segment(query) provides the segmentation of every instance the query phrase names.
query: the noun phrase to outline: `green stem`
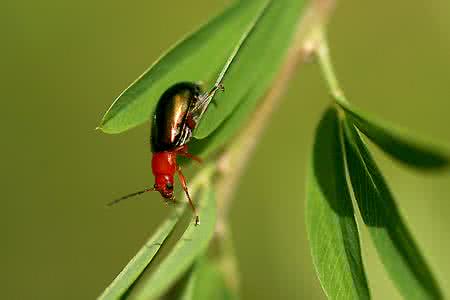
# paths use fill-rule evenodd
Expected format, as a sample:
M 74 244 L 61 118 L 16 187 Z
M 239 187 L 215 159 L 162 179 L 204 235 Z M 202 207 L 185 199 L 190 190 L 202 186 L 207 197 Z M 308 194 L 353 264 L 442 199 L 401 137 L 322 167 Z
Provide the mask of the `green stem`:
M 316 54 L 318 59 L 318 63 L 324 79 L 326 82 L 330 91 L 331 95 L 338 104 L 342 105 L 349 104 L 340 86 L 330 57 L 328 43 L 323 30 L 320 30 L 318 34 L 320 35 L 319 40 L 319 46 L 317 47 Z

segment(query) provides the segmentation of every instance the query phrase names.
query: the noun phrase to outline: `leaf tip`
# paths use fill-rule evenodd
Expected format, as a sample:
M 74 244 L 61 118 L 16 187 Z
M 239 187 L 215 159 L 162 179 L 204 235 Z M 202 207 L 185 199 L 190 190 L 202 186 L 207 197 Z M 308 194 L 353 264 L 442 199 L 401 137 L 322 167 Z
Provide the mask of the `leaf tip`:
M 115 130 L 111 128 L 109 128 L 102 123 L 103 124 L 101 124 L 94 129 L 95 131 L 99 131 L 103 133 L 110 134 L 116 134 L 121 132 L 116 130 Z

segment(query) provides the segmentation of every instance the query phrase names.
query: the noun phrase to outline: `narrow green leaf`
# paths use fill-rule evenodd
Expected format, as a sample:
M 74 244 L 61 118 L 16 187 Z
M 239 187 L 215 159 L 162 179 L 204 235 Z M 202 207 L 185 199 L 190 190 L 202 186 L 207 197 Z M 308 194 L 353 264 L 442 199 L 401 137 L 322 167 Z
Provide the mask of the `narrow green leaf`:
M 205 25 L 199 30 L 190 35 L 172 48 L 119 96 L 109 109 L 103 118 L 99 128 L 108 133 L 119 133 L 148 121 L 153 110 L 162 93 L 173 84 L 183 81 L 202 81 L 207 88 L 211 87 L 217 77 L 234 51 L 239 42 L 249 31 L 262 14 L 269 0 L 256 0 L 254 1 L 239 1 L 224 12 Z
M 253 1 L 241 1 L 174 48 L 122 94 L 111 107 L 103 119 L 101 129 L 108 133 L 118 133 L 140 124 L 148 119 L 163 91 L 175 82 L 184 81 L 203 81 L 208 89 L 222 72 L 227 70 L 223 82 L 226 92 L 217 94 L 194 133 L 196 139 L 202 139 L 219 129 L 219 133 L 212 138 L 213 143 L 201 143 L 193 148 L 201 148 L 201 153 L 209 153 L 221 146 L 236 132 L 249 117 L 261 98 L 266 92 L 280 67 L 291 41 L 304 5 L 304 1 L 293 0 L 269 1 L 257 0 Z M 208 149 L 203 148 L 208 144 Z
M 260 65 L 264 65 L 264 70 L 260 73 L 254 83 L 248 80 L 242 81 L 243 75 L 236 74 L 236 77 L 229 75 L 228 79 L 235 78 L 247 85 L 247 92 L 243 97 L 239 104 L 211 135 L 209 130 L 201 130 L 207 126 L 208 119 L 207 115 L 214 110 L 214 102 L 208 109 L 207 113 L 199 126 L 196 136 L 203 139 L 190 141 L 190 151 L 201 156 L 206 156 L 213 152 L 222 146 L 241 129 L 244 124 L 250 117 L 261 99 L 267 91 L 267 88 L 274 79 L 281 65 L 285 53 L 291 42 L 293 31 L 294 31 L 303 7 L 305 1 L 289 0 L 283 0 L 272 4 L 263 20 L 258 23 L 258 27 L 253 33 L 254 37 L 259 39 L 260 46 L 255 46 L 255 53 L 250 53 L 246 59 L 249 64 L 248 68 L 253 72 L 257 71 L 256 67 Z M 253 57 L 258 57 L 264 61 L 263 63 L 254 63 Z M 225 95 L 218 95 L 217 98 L 222 96 L 229 95 L 227 83 Z M 271 40 L 271 43 L 265 43 L 269 35 Z M 249 47 L 254 43 L 248 42 L 245 47 Z
M 157 231 L 145 244 L 134 257 L 99 297 L 98 299 L 116 299 L 121 298 L 145 269 L 159 250 L 166 239 L 173 230 L 181 215 L 181 211 L 177 211 L 160 226 Z
M 199 214 L 201 218 L 201 223 L 198 227 L 192 222 L 171 251 L 155 269 L 149 268 L 145 271 L 132 289 L 129 295 L 131 299 L 156 299 L 169 289 L 193 263 L 197 257 L 203 253 L 207 247 L 213 235 L 216 218 L 216 204 L 213 189 L 209 186 L 205 186 L 201 188 L 198 198 L 199 200 Z M 149 276 L 145 276 L 148 271 Z
M 189 273 L 185 283 L 184 281 L 184 284 L 183 289 L 180 294 L 176 299 L 183 300 L 189 300 L 194 299 L 194 290 L 195 286 L 198 282 L 197 277 L 197 266 L 198 262 L 195 262 L 191 270 L 188 271 Z
M 246 112 L 242 117 L 247 118 L 267 90 L 274 79 L 283 61 L 285 55 L 292 42 L 293 36 L 297 28 L 297 24 L 303 11 L 304 1 L 300 0 L 272 0 L 264 13 L 239 50 L 223 81 L 226 91 L 217 95 L 213 102 L 209 107 L 194 134 L 196 138 L 201 139 L 206 138 L 237 110 L 237 107 L 244 104 L 245 109 L 239 109 Z M 233 119 L 236 127 L 237 122 Z
M 344 159 L 339 125 L 336 111 L 330 108 L 324 116 L 319 125 L 317 130 L 313 149 L 311 165 L 307 180 L 307 200 L 306 217 L 309 240 L 314 264 L 322 286 L 329 299 L 371 299 L 361 257 L 360 245 L 357 226 L 354 215 L 352 203 L 345 176 Z
M 181 297 L 178 299 L 183 300 L 208 300 L 212 299 L 219 300 L 227 300 L 236 299 L 236 297 L 232 291 L 227 287 L 222 274 L 215 261 L 206 256 L 202 256 L 196 262 Z
M 396 128 L 392 125 L 388 125 L 387 123 L 368 116 L 354 108 L 348 104 L 338 102 L 341 107 L 348 113 L 349 117 L 364 134 L 376 144 L 385 152 L 400 161 L 407 164 L 418 168 L 429 169 L 447 167 L 450 162 L 450 152 L 439 146 L 431 142 L 425 141 L 406 131 Z
M 208 157 L 209 155 L 225 145 L 226 142 L 237 133 L 249 116 L 252 109 L 254 105 L 248 102 L 244 102 L 237 107 L 236 111 L 232 113 L 230 117 L 223 122 L 216 131 L 215 131 L 205 139 L 194 139 L 190 142 L 189 146 L 190 152 L 200 157 Z
M 350 121 L 346 120 L 344 124 L 346 157 L 354 193 L 364 222 L 368 227 L 378 253 L 390 276 L 403 295 L 405 299 L 442 299 L 442 295 L 432 274 L 410 233 L 402 220 L 392 195 L 384 179 L 356 129 Z

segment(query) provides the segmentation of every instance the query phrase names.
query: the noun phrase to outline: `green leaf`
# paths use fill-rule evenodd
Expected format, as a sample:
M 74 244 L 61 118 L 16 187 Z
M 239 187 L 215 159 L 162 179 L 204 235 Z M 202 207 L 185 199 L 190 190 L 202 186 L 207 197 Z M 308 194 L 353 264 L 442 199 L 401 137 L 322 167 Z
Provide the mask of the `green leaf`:
M 164 55 L 140 77 L 133 83 L 116 99 L 103 118 L 99 127 L 106 133 L 119 133 L 148 121 L 153 110 L 162 93 L 169 87 L 177 82 L 186 81 L 197 82 L 202 81 L 207 85 L 211 86 L 223 68 L 238 43 L 260 17 L 269 0 L 256 0 L 254 1 L 239 1 L 223 13 L 177 44 Z
M 405 299 L 442 299 L 442 295 L 432 274 L 410 233 L 402 220 L 392 195 L 384 179 L 356 129 L 350 121 L 346 120 L 344 124 L 346 157 L 353 190 L 364 222 L 368 227 L 373 241 L 380 257 L 391 278 L 397 286 Z
M 100 127 L 104 131 L 110 133 L 118 133 L 147 121 L 163 91 L 176 82 L 183 81 L 203 81 L 208 90 L 219 76 L 219 73 L 226 71 L 223 81 L 226 91 L 217 94 L 205 113 L 193 135 L 198 139 L 202 139 L 219 129 L 219 133 L 212 138 L 213 143 L 198 143 L 202 145 L 208 145 L 208 150 L 201 146 L 193 146 L 201 149 L 201 153 L 209 153 L 221 146 L 236 132 L 249 117 L 277 74 L 291 41 L 305 1 L 292 0 L 272 1 L 254 1 L 241 1 L 174 48 L 117 99 L 105 116 Z
M 242 100 L 232 112 L 220 125 L 217 129 L 205 138 L 210 131 L 199 132 L 207 125 L 209 113 L 214 110 L 214 103 L 209 107 L 205 117 L 200 124 L 195 136 L 205 139 L 199 139 L 191 141 L 189 146 L 192 153 L 201 156 L 207 156 L 222 146 L 241 129 L 243 125 L 250 117 L 261 99 L 267 91 L 267 86 L 269 86 L 274 79 L 278 71 L 285 53 L 291 41 L 292 34 L 303 8 L 303 1 L 285 0 L 287 1 L 278 1 L 269 8 L 264 19 L 259 22 L 257 29 L 253 32 L 253 36 L 259 37 L 261 46 L 255 46 L 257 54 L 253 53 L 249 54 L 245 61 L 255 65 L 250 65 L 247 67 L 254 72 L 256 65 L 264 65 L 264 69 L 259 75 L 253 84 L 246 79 L 245 82 L 241 80 L 242 75 L 237 74 L 236 77 L 241 83 L 245 83 L 248 89 Z M 264 60 L 264 63 L 254 63 L 254 57 L 259 57 Z M 225 93 L 216 97 L 229 95 L 229 88 L 227 83 Z M 271 43 L 264 43 L 269 35 L 271 39 Z M 248 42 L 245 47 L 249 47 L 254 43 Z
M 336 111 L 330 108 L 325 114 L 317 129 L 313 150 L 310 169 L 307 180 L 307 198 L 306 217 L 309 240 L 314 264 L 322 286 L 329 299 L 371 299 L 361 257 L 359 237 L 350 195 L 345 177 L 344 159 L 339 125 Z
M 226 91 L 217 95 L 214 101 L 209 107 L 194 134 L 196 138 L 201 139 L 205 138 L 218 128 L 229 117 L 233 118 L 233 126 L 240 128 L 243 120 L 247 118 L 267 91 L 275 77 L 292 42 L 293 36 L 303 10 L 304 1 L 294 0 L 271 1 L 264 13 L 239 50 L 223 81 Z M 245 106 L 239 110 L 246 112 L 238 119 L 232 117 L 235 112 L 241 105 Z M 226 141 L 230 134 L 221 139 Z
M 384 151 L 396 159 L 402 162 L 415 167 L 425 169 L 430 169 L 446 167 L 450 164 L 450 158 L 449 151 L 431 142 L 423 140 L 404 130 L 396 128 L 392 125 L 388 125 L 386 122 L 377 120 L 362 113 L 348 104 L 338 102 L 341 107 L 347 112 L 349 117 L 361 131 Z
M 180 299 L 181 300 L 207 300 L 211 299 L 222 300 L 226 300 L 237 299 L 233 292 L 226 285 L 223 275 L 215 261 L 206 256 L 202 256 L 196 262 Z
M 123 296 L 149 264 L 159 250 L 166 239 L 172 232 L 181 215 L 181 211 L 177 211 L 160 226 L 157 231 L 145 244 L 134 257 L 99 297 L 98 299 L 117 299 Z
M 219 126 L 220 127 L 205 139 L 193 139 L 189 144 L 189 151 L 194 154 L 200 157 L 207 157 L 218 149 L 225 145 L 226 141 L 235 135 L 242 126 L 242 123 L 246 121 L 251 112 L 254 107 L 254 104 L 246 102 L 238 106 L 235 112 L 226 120 Z
M 133 299 L 153 299 L 157 298 L 167 291 L 189 268 L 198 256 L 204 253 L 213 235 L 215 226 L 216 216 L 216 206 L 214 194 L 211 187 L 208 185 L 201 188 L 198 198 L 199 200 L 199 215 L 201 218 L 201 224 L 196 227 L 192 221 L 186 230 L 170 252 L 154 270 L 151 266 L 145 270 L 141 277 L 132 288 L 129 297 Z

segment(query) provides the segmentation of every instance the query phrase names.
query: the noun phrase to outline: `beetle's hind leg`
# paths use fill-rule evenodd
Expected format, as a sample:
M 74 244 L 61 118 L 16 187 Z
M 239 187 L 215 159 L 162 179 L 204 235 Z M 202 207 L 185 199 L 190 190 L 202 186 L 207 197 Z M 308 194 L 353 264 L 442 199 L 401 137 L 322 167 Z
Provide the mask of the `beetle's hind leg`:
M 174 150 L 176 154 L 193 160 L 199 163 L 202 163 L 203 161 L 200 157 L 193 155 L 189 153 L 188 154 L 188 149 L 187 145 L 183 145 L 178 147 Z
M 197 211 L 189 194 L 186 182 L 186 180 L 179 166 L 177 167 L 177 171 L 183 190 L 184 190 L 187 197 L 189 203 L 192 209 L 195 216 L 195 224 L 196 226 L 200 224 L 199 215 L 198 217 Z

